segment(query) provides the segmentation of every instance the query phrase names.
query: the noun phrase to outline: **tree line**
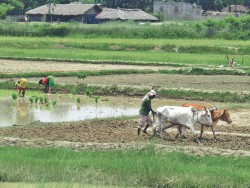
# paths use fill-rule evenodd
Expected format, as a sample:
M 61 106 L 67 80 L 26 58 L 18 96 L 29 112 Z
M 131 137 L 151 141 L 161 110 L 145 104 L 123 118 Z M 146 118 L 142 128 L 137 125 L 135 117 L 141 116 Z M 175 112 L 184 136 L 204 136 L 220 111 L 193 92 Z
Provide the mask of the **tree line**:
M 51 3 L 58 4 L 66 4 L 74 2 L 77 0 L 24 0 L 1 0 L 0 3 L 0 19 L 4 19 L 7 15 L 21 15 L 25 13 L 27 11 L 34 8 L 47 4 Z M 148 12 L 152 12 L 153 10 L 153 6 L 154 2 L 158 1 L 162 1 L 160 0 L 79 0 L 76 2 L 87 3 L 99 3 L 104 5 L 105 7 L 114 8 L 120 7 L 121 8 L 138 8 Z M 183 1 L 198 4 L 196 5 L 202 6 L 203 10 L 217 10 L 219 11 L 224 7 L 228 6 L 232 4 L 242 5 L 250 7 L 250 0 L 175 0 L 176 2 L 181 1 Z

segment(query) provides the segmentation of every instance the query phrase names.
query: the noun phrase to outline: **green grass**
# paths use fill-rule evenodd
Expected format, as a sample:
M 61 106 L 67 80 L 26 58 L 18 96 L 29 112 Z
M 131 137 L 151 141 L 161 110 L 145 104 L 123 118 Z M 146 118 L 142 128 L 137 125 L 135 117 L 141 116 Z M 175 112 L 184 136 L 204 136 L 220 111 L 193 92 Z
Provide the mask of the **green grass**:
M 88 184 L 74 183 L 63 182 L 43 183 L 11 183 L 7 182 L 9 183 L 0 183 L 0 187 L 3 188 L 123 188 L 118 186 L 104 185 L 98 185 L 100 186 Z
M 196 46 L 219 47 L 225 47 L 246 48 L 250 46 L 250 41 L 233 40 L 213 39 L 129 39 L 115 38 L 117 39 L 109 38 L 91 38 L 93 39 L 80 38 L 66 37 L 61 38 L 57 37 L 16 37 L 0 36 L 0 44 L 3 45 L 11 46 L 15 47 L 26 46 L 26 48 L 44 47 L 48 46 L 49 47 L 56 47 L 55 44 L 61 44 L 67 46 L 80 47 L 85 44 L 90 45 L 118 45 L 130 46 L 128 45 L 135 46 L 159 46 L 170 45 L 182 47 L 183 46 Z M 57 48 L 61 48 L 58 45 Z
M 77 152 L 65 149 L 39 148 L 32 148 L 2 147 L 0 158 L 0 177 L 3 182 L 53 182 L 73 182 L 98 185 L 108 185 L 146 187 L 161 187 L 165 186 L 182 187 L 245 187 L 249 186 L 250 180 L 249 167 L 250 169 L 250 162 L 249 158 L 239 158 L 215 156 L 197 157 L 179 153 L 162 153 L 157 152 L 151 147 L 141 150 L 129 150 L 123 151 L 119 150 L 105 151 L 83 151 Z
M 14 86 L 15 87 L 14 85 L 13 90 L 1 89 L 0 90 L 0 97 L 12 97 L 12 94 L 16 92 L 17 96 L 18 94 L 18 92 L 14 90 Z M 25 96 L 28 97 L 39 95 L 42 93 L 39 91 L 26 90 L 26 92 Z
M 11 48 L 5 47 L 0 47 L 0 58 L 8 58 L 12 57 L 16 59 L 33 58 L 38 58 L 42 60 L 52 59 L 57 60 L 63 60 L 65 61 L 73 59 L 78 60 L 87 60 L 110 61 L 132 61 L 155 62 L 178 63 L 184 64 L 199 65 L 212 65 L 216 66 L 223 65 L 227 65 L 225 55 L 217 54 L 211 54 L 185 53 L 163 52 L 141 51 L 106 51 L 74 49 L 35 49 L 31 50 L 22 48 L 22 49 Z M 235 60 L 239 59 L 241 64 L 243 57 L 243 66 L 250 66 L 250 59 L 248 55 L 243 56 L 239 55 L 234 55 Z
M 234 57 L 235 61 L 245 66 L 250 66 L 250 60 L 248 52 L 250 49 L 250 41 L 244 41 L 211 40 L 205 39 L 196 40 L 186 39 L 154 39 L 115 39 L 106 38 L 102 39 L 98 38 L 93 39 L 71 38 L 56 38 L 50 37 L 44 38 L 40 37 L 0 37 L 0 58 L 10 58 L 25 59 L 34 58 L 43 60 L 50 59 L 69 61 L 74 60 L 110 61 L 143 62 L 166 62 L 186 64 L 217 65 L 227 64 L 227 56 L 230 58 Z M 177 47 L 179 48 L 179 52 L 175 53 L 173 49 Z M 160 50 L 153 50 L 156 48 Z M 237 48 L 237 53 L 235 50 Z

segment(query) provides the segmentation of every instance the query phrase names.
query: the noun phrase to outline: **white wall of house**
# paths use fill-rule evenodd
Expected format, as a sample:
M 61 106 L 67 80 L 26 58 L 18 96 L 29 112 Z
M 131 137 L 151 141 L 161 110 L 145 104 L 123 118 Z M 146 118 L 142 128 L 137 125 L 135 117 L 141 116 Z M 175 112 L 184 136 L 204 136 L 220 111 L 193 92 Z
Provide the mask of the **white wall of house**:
M 202 11 L 200 6 L 195 6 L 197 5 L 186 2 L 155 2 L 154 5 L 153 12 L 156 14 L 161 12 L 164 18 L 164 19 L 169 20 L 181 19 L 182 20 L 197 20 L 202 19 L 201 12 Z

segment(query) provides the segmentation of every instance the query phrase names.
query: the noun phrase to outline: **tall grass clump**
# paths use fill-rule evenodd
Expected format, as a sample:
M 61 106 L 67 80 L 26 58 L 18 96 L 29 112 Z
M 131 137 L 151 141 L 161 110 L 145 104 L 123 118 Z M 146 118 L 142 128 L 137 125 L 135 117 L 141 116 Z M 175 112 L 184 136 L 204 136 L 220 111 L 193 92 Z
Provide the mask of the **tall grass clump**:
M 95 96 L 95 101 L 97 104 L 100 98 L 100 96 Z
M 58 101 L 52 101 L 52 105 L 55 106 L 57 102 Z
M 12 94 L 12 99 L 15 100 L 17 99 L 17 94 L 15 93 Z
M 87 96 L 89 96 L 91 98 L 93 94 L 93 90 L 91 88 L 87 88 L 85 92 Z
M 44 100 L 44 99 L 41 95 L 39 98 L 40 103 L 43 104 Z
M 33 97 L 30 97 L 29 100 L 32 105 L 34 102 L 34 101 Z
M 40 97 L 35 96 L 35 100 L 34 100 L 36 104 L 38 102 L 39 98 Z
M 73 88 L 71 91 L 72 96 L 73 95 L 76 95 L 77 93 L 76 88 Z
M 79 105 L 81 103 L 81 99 L 78 97 L 76 100 Z
M 46 103 L 48 103 L 48 98 L 46 97 L 44 97 L 44 103 L 48 104 Z

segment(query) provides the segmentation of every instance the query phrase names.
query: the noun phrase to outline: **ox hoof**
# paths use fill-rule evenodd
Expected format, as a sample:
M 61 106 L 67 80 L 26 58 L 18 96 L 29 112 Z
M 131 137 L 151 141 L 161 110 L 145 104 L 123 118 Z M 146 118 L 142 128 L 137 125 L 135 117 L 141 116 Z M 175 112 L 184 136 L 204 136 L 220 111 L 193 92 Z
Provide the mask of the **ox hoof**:
M 200 143 L 198 138 L 194 138 L 193 141 L 199 145 Z

